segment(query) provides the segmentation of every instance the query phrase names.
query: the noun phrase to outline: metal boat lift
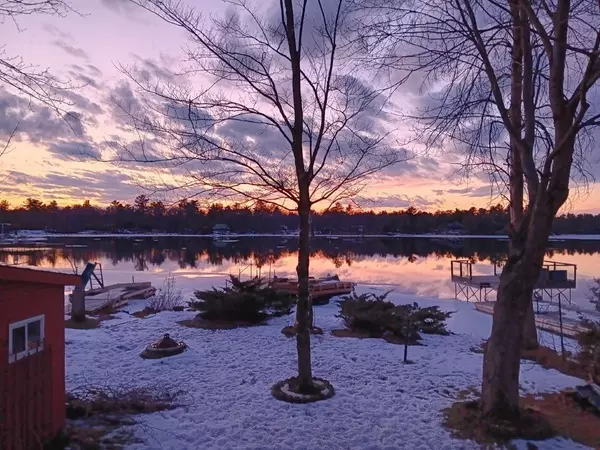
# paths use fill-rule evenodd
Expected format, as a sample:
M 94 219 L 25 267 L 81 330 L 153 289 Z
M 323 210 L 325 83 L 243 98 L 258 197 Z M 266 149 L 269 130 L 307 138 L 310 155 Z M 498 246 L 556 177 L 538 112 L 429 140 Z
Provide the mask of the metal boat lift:
M 473 274 L 474 263 L 469 260 L 451 260 L 451 279 L 455 286 L 455 298 L 469 301 L 484 302 L 491 301 L 490 297 L 497 292 L 500 282 L 497 263 L 493 267 L 493 274 L 487 275 Z M 571 291 L 576 288 L 577 266 L 574 264 L 551 261 L 544 261 L 540 275 L 535 287 L 533 300 L 539 302 L 556 303 L 560 300 L 564 300 L 571 305 Z

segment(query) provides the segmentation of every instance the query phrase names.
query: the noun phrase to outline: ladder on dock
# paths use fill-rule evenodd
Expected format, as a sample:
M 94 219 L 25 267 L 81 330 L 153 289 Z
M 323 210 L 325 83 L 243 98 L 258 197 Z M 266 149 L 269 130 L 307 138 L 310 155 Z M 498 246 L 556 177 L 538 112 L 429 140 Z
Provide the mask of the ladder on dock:
M 88 262 L 81 276 L 83 288 L 85 289 L 89 281 L 90 290 L 94 289 L 93 282 L 94 278 L 99 286 L 95 289 L 101 288 L 104 288 L 104 279 L 103 275 L 102 264 L 98 262 L 92 263 Z M 97 268 L 99 268 L 99 277 L 96 273 Z

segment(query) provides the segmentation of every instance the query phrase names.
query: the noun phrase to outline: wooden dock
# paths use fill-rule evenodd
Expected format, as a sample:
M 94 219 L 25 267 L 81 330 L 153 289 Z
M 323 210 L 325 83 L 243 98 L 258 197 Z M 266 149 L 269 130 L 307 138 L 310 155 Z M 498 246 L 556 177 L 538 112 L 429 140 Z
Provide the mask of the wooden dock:
M 354 287 L 354 283 L 341 281 L 338 279 L 311 279 L 309 282 L 309 293 L 313 299 L 326 298 L 330 298 L 334 296 L 347 295 L 353 291 Z M 294 294 L 298 293 L 298 280 L 280 279 L 276 278 L 269 283 L 272 288 L 279 292 Z
M 560 335 L 560 319 L 557 312 L 553 312 L 542 315 L 536 315 L 535 320 L 537 328 L 554 334 Z M 562 334 L 568 337 L 575 338 L 579 333 L 587 331 L 587 328 L 583 326 L 577 321 L 562 317 Z M 493 311 L 495 302 L 480 302 L 475 304 L 476 310 L 487 314 L 493 315 Z
M 87 314 L 97 314 L 105 310 L 113 310 L 121 307 L 127 304 L 130 299 L 146 299 L 156 294 L 156 288 L 152 286 L 150 282 L 142 282 L 140 283 L 123 283 L 106 286 L 102 288 L 92 289 L 85 292 L 85 308 Z M 71 307 L 70 302 L 65 308 L 65 314 L 70 313 Z

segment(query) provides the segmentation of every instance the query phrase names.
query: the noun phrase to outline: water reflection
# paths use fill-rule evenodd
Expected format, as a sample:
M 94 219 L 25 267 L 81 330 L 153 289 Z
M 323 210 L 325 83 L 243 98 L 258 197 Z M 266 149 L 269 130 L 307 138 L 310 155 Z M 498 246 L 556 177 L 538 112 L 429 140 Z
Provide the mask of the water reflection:
M 295 239 L 267 238 L 242 239 L 237 242 L 228 244 L 207 239 L 182 238 L 98 239 L 72 239 L 46 242 L 43 247 L 0 248 L 0 262 L 70 270 L 76 266 L 80 272 L 87 261 L 101 262 L 105 271 L 122 273 L 137 272 L 171 272 L 190 277 L 243 272 L 247 274 L 260 272 L 263 276 L 274 273 L 281 275 L 294 275 L 296 264 L 296 243 Z M 478 272 L 488 271 L 493 263 L 501 261 L 506 257 L 507 241 L 487 239 L 456 240 L 440 239 L 320 239 L 312 240 L 311 272 L 317 276 L 335 272 L 345 279 L 364 284 L 389 285 L 404 293 L 445 297 L 454 297 L 454 287 L 449 281 L 450 259 L 467 258 L 477 263 L 476 268 Z M 547 259 L 577 264 L 579 288 L 574 292 L 574 299 L 580 302 L 585 300 L 589 279 L 600 274 L 597 269 L 600 241 L 564 241 L 552 243 L 547 253 Z

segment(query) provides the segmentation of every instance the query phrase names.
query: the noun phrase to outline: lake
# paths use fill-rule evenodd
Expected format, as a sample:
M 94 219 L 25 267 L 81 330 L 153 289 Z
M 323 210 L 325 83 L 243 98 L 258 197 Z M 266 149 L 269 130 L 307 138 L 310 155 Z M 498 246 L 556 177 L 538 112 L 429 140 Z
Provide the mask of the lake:
M 75 268 L 80 273 L 88 261 L 101 263 L 106 284 L 129 281 L 133 278 L 137 281 L 151 280 L 160 288 L 160 279 L 171 273 L 191 290 L 199 277 L 221 278 L 227 274 L 262 275 L 295 276 L 297 242 L 294 237 L 247 238 L 215 240 L 209 238 L 171 237 L 139 238 L 73 238 L 49 239 L 38 244 L 0 247 L 0 262 L 71 271 Z M 401 293 L 443 298 L 454 298 L 454 285 L 450 280 L 450 262 L 454 259 L 469 259 L 476 263 L 474 273 L 492 273 L 494 263 L 506 257 L 508 242 L 500 239 L 352 238 L 319 238 L 312 239 L 311 276 L 338 274 L 341 279 L 379 288 L 392 288 Z M 578 287 L 572 292 L 573 302 L 587 308 L 592 307 L 586 299 L 592 278 L 600 275 L 600 241 L 566 240 L 551 242 L 546 260 L 576 264 Z

